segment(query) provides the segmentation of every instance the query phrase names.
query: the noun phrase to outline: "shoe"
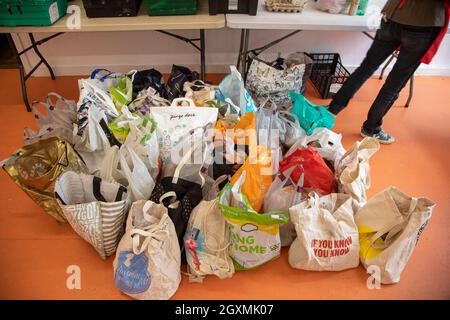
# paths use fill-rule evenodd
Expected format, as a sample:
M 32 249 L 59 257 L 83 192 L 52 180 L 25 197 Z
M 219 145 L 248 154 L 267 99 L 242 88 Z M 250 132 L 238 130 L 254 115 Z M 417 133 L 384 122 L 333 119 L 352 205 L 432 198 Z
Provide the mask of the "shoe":
M 392 144 L 394 141 L 395 143 L 395 138 L 392 136 L 388 134 L 381 129 L 378 133 L 372 134 L 367 133 L 364 129 L 363 127 L 361 130 L 361 136 L 365 138 L 366 137 L 371 137 L 375 138 L 382 144 Z

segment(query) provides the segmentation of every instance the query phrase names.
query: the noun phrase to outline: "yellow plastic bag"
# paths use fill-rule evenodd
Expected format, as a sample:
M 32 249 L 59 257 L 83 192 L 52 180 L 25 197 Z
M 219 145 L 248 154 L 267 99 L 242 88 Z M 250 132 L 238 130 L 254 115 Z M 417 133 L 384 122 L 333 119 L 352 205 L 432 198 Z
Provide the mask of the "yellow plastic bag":
M 273 177 L 271 156 L 269 148 L 265 146 L 258 146 L 254 148 L 250 148 L 250 153 L 244 164 L 240 168 L 233 176 L 230 182 L 234 185 L 244 171 L 246 172 L 246 178 L 242 188 L 242 192 L 247 198 L 255 211 L 260 212 L 263 210 L 264 200 L 265 195 L 268 191 L 273 181 Z

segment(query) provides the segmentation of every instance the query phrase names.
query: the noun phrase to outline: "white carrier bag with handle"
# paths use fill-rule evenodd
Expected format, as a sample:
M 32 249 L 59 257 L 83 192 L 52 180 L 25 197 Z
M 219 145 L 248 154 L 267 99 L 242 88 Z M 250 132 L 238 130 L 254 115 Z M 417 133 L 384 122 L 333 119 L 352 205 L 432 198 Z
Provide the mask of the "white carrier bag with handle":
M 289 213 L 289 208 L 297 204 L 301 201 L 302 190 L 304 181 L 304 176 L 303 172 L 296 185 L 290 178 L 292 172 L 298 166 L 294 166 L 282 172 L 278 173 L 265 196 L 264 203 L 264 212 L 282 211 L 283 212 Z M 281 246 L 290 246 L 296 236 L 295 228 L 289 217 L 288 222 L 280 227 L 280 232 Z
M 203 282 L 203 278 L 208 275 L 215 275 L 221 279 L 232 277 L 235 271 L 233 263 L 229 253 L 230 240 L 229 229 L 218 202 L 217 198 L 219 194 L 219 184 L 227 180 L 228 176 L 221 176 L 212 185 L 209 193 L 193 210 L 189 219 L 186 233 L 184 237 L 184 242 L 188 266 L 189 282 Z
M 284 123 L 285 131 L 284 139 L 283 143 L 285 147 L 290 148 L 299 141 L 306 136 L 306 132 L 300 125 L 299 121 L 295 115 L 288 111 L 280 111 L 278 116 L 281 122 Z
M 33 113 L 39 128 L 38 133 L 29 128 L 24 128 L 24 144 L 30 144 L 34 142 L 56 136 L 70 143 L 73 143 L 73 135 L 72 137 L 73 125 L 77 119 L 76 103 L 74 101 L 66 99 L 59 94 L 51 92 L 47 96 L 47 102 L 34 102 L 31 107 Z M 38 109 L 39 104 L 46 109 L 46 114 L 42 114 Z
M 94 176 L 72 171 L 66 171 L 58 177 L 55 186 L 55 196 L 67 220 L 77 234 L 78 234 L 95 248 L 102 259 L 105 259 L 115 253 L 119 241 L 123 233 L 123 227 L 128 207 L 127 202 L 127 189 L 123 186 L 116 183 L 108 182 Z
M 293 242 L 289 250 L 288 257 L 289 264 L 294 268 L 313 271 L 339 271 L 357 267 L 359 264 L 359 250 L 358 231 L 354 220 L 351 197 L 344 194 L 331 194 L 320 197 L 315 193 L 311 193 L 308 199 L 295 206 L 290 208 L 290 217 L 295 227 L 297 237 Z
M 374 266 L 378 267 L 381 275 L 381 283 L 386 284 L 396 283 L 400 281 L 400 276 L 415 248 L 421 234 L 431 218 L 432 212 L 435 206 L 434 202 L 426 198 L 417 198 L 406 195 L 393 186 L 372 197 L 363 208 L 356 213 L 355 220 L 359 230 L 360 244 L 360 258 L 362 263 L 366 269 L 370 266 Z
M 213 127 L 217 120 L 218 112 L 218 108 L 204 107 L 196 107 L 194 103 L 191 99 L 179 98 L 173 100 L 171 107 L 152 107 L 150 110 L 150 116 L 154 119 L 157 124 L 156 132 L 157 134 L 159 144 L 160 154 L 163 166 L 167 165 L 170 159 L 172 150 L 182 138 L 186 136 L 194 129 L 205 127 L 210 123 Z M 189 107 L 178 106 L 179 103 L 185 103 L 189 103 Z
M 133 203 L 127 220 L 126 231 L 119 244 L 113 264 L 115 286 L 124 293 L 136 299 L 143 300 L 167 300 L 176 292 L 181 280 L 181 254 L 175 229 L 164 205 L 144 200 Z
M 357 141 L 344 155 L 335 165 L 335 174 L 338 180 L 338 184 L 339 192 L 347 194 L 351 196 L 353 200 L 354 211 L 356 212 L 367 202 L 367 196 L 366 192 L 370 187 L 371 183 L 370 174 L 370 168 L 369 159 L 379 150 L 380 146 L 379 142 L 374 138 L 366 138 L 361 141 Z

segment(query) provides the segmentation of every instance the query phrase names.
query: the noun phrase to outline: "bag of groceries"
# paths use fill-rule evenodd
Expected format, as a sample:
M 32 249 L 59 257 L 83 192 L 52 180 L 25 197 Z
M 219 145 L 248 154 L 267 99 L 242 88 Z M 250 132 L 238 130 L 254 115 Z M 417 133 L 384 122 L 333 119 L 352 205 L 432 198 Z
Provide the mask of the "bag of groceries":
M 295 227 L 297 237 L 293 242 L 289 250 L 289 264 L 294 268 L 313 271 L 339 271 L 351 268 L 356 268 L 359 264 L 359 247 L 358 230 L 355 223 L 353 214 L 352 201 L 350 196 L 343 194 L 331 194 L 321 197 L 315 193 L 311 193 L 310 197 L 306 200 L 290 208 L 290 217 Z
M 174 226 L 167 213 L 167 209 L 161 204 L 143 200 L 133 203 L 127 220 L 125 233 L 119 243 L 113 265 L 115 286 L 124 293 L 136 299 L 143 300 L 167 300 L 176 292 L 181 280 L 181 274 L 180 269 L 181 265 L 180 250 Z
M 18 186 L 37 204 L 48 214 L 61 223 L 67 222 L 65 216 L 57 202 L 54 192 L 54 187 L 57 179 L 61 173 L 68 170 L 72 170 L 82 172 L 88 172 L 86 165 L 69 143 L 56 137 L 54 137 L 44 140 L 40 140 L 31 144 L 24 146 L 16 151 L 12 156 L 1 162 L 1 166 Z
M 104 181 L 100 178 L 90 175 L 73 171 L 66 171 L 58 177 L 55 187 L 55 195 L 58 200 L 66 218 L 76 233 L 95 248 L 102 259 L 105 259 L 114 254 L 122 234 L 127 211 L 127 189 L 123 186 L 116 183 Z
M 400 277 L 417 244 L 421 234 L 430 220 L 435 203 L 427 198 L 419 198 L 408 196 L 393 186 L 372 197 L 355 215 L 355 220 L 359 230 L 360 246 L 360 259 L 365 268 L 372 266 L 378 266 L 381 276 L 380 283 L 387 284 L 396 283 L 400 281 Z
M 279 227 L 288 221 L 288 217 L 287 213 L 281 212 L 271 212 L 260 214 L 253 209 L 247 198 L 242 192 L 242 186 L 246 178 L 245 172 L 243 172 L 238 180 L 233 184 L 227 184 L 220 194 L 219 200 L 219 204 L 228 223 L 230 229 L 231 245 L 231 254 L 236 270 L 243 270 L 252 269 L 279 257 L 281 248 L 279 231 Z
M 184 237 L 184 242 L 190 282 L 202 282 L 205 275 L 215 275 L 221 279 L 228 278 L 234 274 L 234 266 L 229 254 L 229 248 L 230 242 L 228 226 L 220 208 L 218 200 L 219 191 L 218 186 L 221 182 L 227 180 L 227 176 L 222 176 L 214 182 L 205 198 L 194 208 L 189 219 L 186 233 Z

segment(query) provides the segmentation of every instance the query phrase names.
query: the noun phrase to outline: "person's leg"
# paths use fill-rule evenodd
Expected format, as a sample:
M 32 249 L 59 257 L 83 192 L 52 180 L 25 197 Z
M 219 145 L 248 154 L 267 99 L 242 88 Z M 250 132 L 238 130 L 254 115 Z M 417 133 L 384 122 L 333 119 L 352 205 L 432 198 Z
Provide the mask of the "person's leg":
M 393 68 L 387 78 L 385 83 L 371 107 L 368 114 L 367 120 L 363 126 L 364 133 L 368 135 L 372 134 L 376 134 L 381 130 L 382 120 L 393 104 L 398 97 L 400 91 L 406 84 L 409 79 L 420 65 L 421 59 L 428 50 L 436 38 L 439 31 L 437 28 L 421 28 L 402 26 L 401 35 L 402 47 L 398 58 Z
M 348 105 L 349 101 L 360 88 L 373 74 L 378 68 L 395 50 L 400 44 L 400 39 L 397 30 L 399 25 L 394 22 L 386 22 L 382 21 L 380 28 L 377 32 L 375 38 L 364 59 L 360 66 L 355 70 L 334 97 L 329 106 L 329 111 L 334 114 L 338 114 L 342 110 Z

